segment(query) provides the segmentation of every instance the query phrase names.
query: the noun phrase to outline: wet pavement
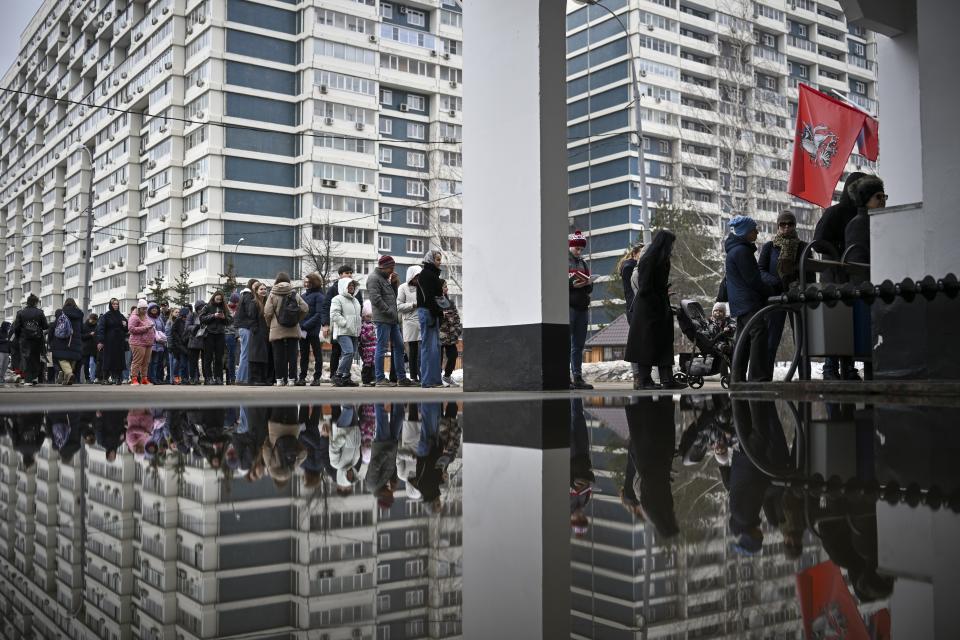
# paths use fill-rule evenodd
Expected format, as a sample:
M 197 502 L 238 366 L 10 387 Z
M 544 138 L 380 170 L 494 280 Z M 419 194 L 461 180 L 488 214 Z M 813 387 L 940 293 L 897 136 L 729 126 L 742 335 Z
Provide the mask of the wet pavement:
M 411 402 L 407 396 L 375 403 L 354 394 L 309 401 L 279 393 L 270 404 L 234 398 L 218 406 L 141 405 L 87 410 L 81 405 L 0 414 L 0 631 L 5 638 L 370 638 L 825 638 L 960 638 L 960 551 L 959 410 L 945 402 L 926 404 L 750 399 L 725 394 L 540 396 L 503 401 L 448 392 Z

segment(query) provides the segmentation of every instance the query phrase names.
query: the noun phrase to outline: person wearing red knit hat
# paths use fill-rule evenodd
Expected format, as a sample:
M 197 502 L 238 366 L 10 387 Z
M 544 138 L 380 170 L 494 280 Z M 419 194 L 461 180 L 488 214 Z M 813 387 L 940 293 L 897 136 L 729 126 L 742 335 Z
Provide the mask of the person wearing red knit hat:
M 577 230 L 569 236 L 568 275 L 569 291 L 570 365 L 572 377 L 570 389 L 593 389 L 593 386 L 584 381 L 582 375 L 582 361 L 587 332 L 590 297 L 593 287 L 588 266 L 581 256 L 587 242 L 581 231 Z

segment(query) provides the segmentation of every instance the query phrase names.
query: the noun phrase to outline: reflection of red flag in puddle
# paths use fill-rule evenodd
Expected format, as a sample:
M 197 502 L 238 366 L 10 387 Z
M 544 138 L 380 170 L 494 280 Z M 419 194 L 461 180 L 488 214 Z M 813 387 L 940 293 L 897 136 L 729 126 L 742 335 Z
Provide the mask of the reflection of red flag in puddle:
M 871 640 L 891 640 L 891 621 L 889 609 L 885 608 L 871 614 L 869 621 L 869 633 Z
M 851 595 L 848 590 L 838 567 L 830 561 L 826 561 L 803 571 L 797 574 L 797 586 L 804 624 L 805 636 L 808 640 L 870 640 L 867 630 Z

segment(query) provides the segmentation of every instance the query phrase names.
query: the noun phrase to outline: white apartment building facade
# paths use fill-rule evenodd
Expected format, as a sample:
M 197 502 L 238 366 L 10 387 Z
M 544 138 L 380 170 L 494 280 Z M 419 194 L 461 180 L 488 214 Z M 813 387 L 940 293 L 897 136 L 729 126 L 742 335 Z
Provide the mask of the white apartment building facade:
M 411 0 L 403 3 L 372 0 L 46 0 L 23 34 L 20 55 L 3 78 L 0 99 L 0 247 L 4 256 L 2 314 L 9 321 L 32 292 L 50 314 L 69 296 L 81 304 L 88 279 L 92 284 L 91 309 L 102 313 L 112 296 L 126 309 L 161 275 L 168 288 L 183 272 L 195 299 L 206 298 L 231 272 L 240 283 L 251 277 L 270 279 L 280 270 L 296 278 L 315 269 L 318 261 L 334 273 L 339 264 L 350 264 L 361 277 L 373 269 L 380 254 L 391 253 L 401 265 L 419 263 L 426 249 L 443 248 L 455 293 L 459 267 L 461 209 L 462 11 L 459 0 Z M 92 206 L 91 273 L 86 273 L 87 214 Z
M 650 211 L 663 204 L 702 216 L 705 232 L 717 234 L 718 246 L 731 216 L 746 213 L 758 220 L 762 241 L 776 233 L 776 217 L 785 210 L 795 212 L 802 237 L 810 237 L 821 210 L 786 193 L 793 142 L 799 82 L 827 91 L 835 91 L 869 113 L 878 115 L 875 35 L 847 24 L 838 0 L 603 0 L 602 4 L 623 21 L 623 25 L 605 9 L 568 1 L 567 30 L 567 83 L 570 225 L 590 235 L 588 249 L 592 273 L 609 275 L 627 247 L 642 238 L 639 162 L 632 109 L 639 107 L 644 137 L 646 189 Z M 846 170 L 876 171 L 876 165 L 854 152 Z M 641 96 L 635 106 L 628 64 L 634 64 Z M 622 298 L 622 292 L 595 287 L 594 299 Z M 596 306 L 591 324 L 610 322 L 604 307 Z

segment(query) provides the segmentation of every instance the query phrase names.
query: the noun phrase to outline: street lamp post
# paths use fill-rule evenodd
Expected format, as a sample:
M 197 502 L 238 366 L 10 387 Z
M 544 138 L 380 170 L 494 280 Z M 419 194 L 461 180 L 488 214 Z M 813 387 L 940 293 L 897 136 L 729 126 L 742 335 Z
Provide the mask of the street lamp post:
M 94 162 L 92 154 L 89 148 L 78 142 L 73 145 L 73 150 L 82 150 L 87 154 L 90 166 L 90 185 L 88 190 L 87 217 L 85 244 L 85 277 L 82 307 L 84 313 L 89 315 L 92 288 L 93 266 L 92 245 L 94 218 L 93 199 L 93 182 Z
M 651 241 L 651 218 L 648 203 L 645 169 L 645 154 L 640 101 L 641 95 L 639 80 L 635 66 L 636 55 L 629 29 L 618 14 L 601 3 L 601 0 L 575 0 L 578 4 L 598 6 L 610 14 L 620 25 L 626 35 L 630 59 L 629 64 L 633 97 L 632 103 L 636 138 L 637 136 L 641 208 L 641 220 L 643 227 L 643 238 L 644 244 L 649 245 Z
M 245 238 L 241 237 L 236 243 L 229 262 L 227 272 L 227 277 L 236 279 L 236 270 L 235 261 L 238 251 L 240 244 L 244 242 Z

